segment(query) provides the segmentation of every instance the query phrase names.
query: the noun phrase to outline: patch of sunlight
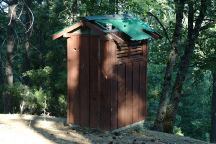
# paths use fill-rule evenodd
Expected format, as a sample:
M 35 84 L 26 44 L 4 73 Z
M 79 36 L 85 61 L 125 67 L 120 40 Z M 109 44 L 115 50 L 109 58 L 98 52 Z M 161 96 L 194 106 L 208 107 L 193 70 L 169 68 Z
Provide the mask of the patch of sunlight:
M 199 50 L 195 50 L 195 52 L 194 50 L 195 54 L 199 55 L 201 57 L 205 57 L 205 55 L 203 51 Z M 197 43 L 196 46 L 197 47 L 198 47 Z
M 193 126 L 194 125 L 197 129 L 201 124 L 201 122 L 199 120 L 195 120 L 191 122 Z
M 174 134 L 180 136 L 184 136 L 184 134 L 181 129 L 182 128 L 178 127 L 174 126 L 173 131 Z
M 160 91 L 156 89 L 155 90 L 151 90 L 153 91 L 151 92 L 154 97 L 157 98 L 160 96 Z

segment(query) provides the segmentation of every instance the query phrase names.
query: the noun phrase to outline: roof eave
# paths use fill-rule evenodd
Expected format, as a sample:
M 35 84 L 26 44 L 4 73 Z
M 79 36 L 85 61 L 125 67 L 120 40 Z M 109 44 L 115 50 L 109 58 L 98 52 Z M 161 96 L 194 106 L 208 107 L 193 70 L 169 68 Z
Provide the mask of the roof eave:
M 86 26 L 96 31 L 101 37 L 105 37 L 109 39 L 113 39 L 115 41 L 119 43 L 125 43 L 125 41 L 121 38 L 117 36 L 113 33 L 108 33 L 104 32 L 101 28 L 96 25 L 95 25 L 90 22 L 86 21 L 82 21 L 80 22 L 79 22 L 69 27 L 64 29 L 58 33 L 52 35 L 52 39 L 54 40 L 59 38 L 63 36 L 63 37 L 66 36 L 67 38 L 68 33 L 83 26 Z
M 59 38 L 63 36 L 69 32 L 81 27 L 84 25 L 82 21 L 77 23 L 76 23 L 73 25 L 65 29 L 64 29 L 61 31 L 57 33 L 52 35 L 52 39 L 54 40 Z

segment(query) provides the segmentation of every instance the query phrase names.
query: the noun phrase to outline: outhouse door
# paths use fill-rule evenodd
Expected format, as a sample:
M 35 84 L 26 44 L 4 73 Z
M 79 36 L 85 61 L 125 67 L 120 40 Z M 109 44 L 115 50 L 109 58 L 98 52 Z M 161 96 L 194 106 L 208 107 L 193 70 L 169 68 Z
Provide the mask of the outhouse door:
M 92 127 L 96 127 L 98 121 L 94 119 L 98 118 L 98 107 L 97 109 L 98 103 L 98 83 L 99 79 L 98 75 L 99 71 L 99 57 L 98 50 L 100 46 L 99 36 L 81 35 L 74 35 L 67 39 L 67 55 L 68 61 L 67 65 L 68 69 L 68 77 L 67 81 L 68 85 L 68 123 L 72 123 L 77 124 L 83 126 Z

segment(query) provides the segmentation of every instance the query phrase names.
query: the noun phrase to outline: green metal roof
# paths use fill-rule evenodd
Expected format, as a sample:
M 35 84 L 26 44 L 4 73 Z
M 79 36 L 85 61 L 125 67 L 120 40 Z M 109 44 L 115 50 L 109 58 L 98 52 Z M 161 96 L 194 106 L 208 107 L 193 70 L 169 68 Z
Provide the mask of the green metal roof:
M 104 24 L 111 24 L 117 29 L 125 33 L 132 38 L 130 39 L 133 40 L 139 40 L 150 39 L 151 37 L 150 35 L 144 32 L 144 30 L 150 32 L 154 32 L 154 30 L 148 25 L 142 21 L 137 19 L 106 19 L 102 20 L 95 20 L 98 22 Z
M 88 16 L 84 17 L 84 21 L 87 21 L 94 24 L 99 24 L 97 25 L 102 26 L 104 32 L 114 32 L 112 31 L 113 30 L 115 30 L 121 32 L 122 32 L 129 36 L 130 40 L 134 41 L 138 40 L 142 40 L 161 37 L 157 32 L 146 23 L 144 22 L 140 19 L 134 16 L 127 14 L 118 15 L 114 14 L 115 15 L 94 16 Z M 112 29 L 112 30 L 110 30 L 108 29 L 107 25 L 112 26 Z M 61 31 L 69 31 L 70 29 L 69 29 L 70 27 L 63 30 Z

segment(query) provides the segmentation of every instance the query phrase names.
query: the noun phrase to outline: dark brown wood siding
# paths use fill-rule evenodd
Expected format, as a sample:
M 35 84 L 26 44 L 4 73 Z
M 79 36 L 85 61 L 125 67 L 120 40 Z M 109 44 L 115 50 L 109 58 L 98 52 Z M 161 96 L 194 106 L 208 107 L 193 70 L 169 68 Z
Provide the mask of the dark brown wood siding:
M 90 46 L 89 50 L 90 54 L 90 61 L 89 59 L 90 67 L 90 87 L 90 127 L 95 128 L 99 128 L 99 122 L 98 124 L 100 114 L 100 110 L 99 103 L 100 105 L 99 88 L 99 83 L 98 85 L 99 79 L 99 64 L 98 53 L 100 45 L 99 44 L 99 38 L 95 36 L 93 37 L 94 36 L 90 37 Z
M 146 81 L 147 59 L 147 47 L 146 43 L 136 48 L 125 47 L 121 49 L 119 49 L 114 41 L 101 40 L 99 36 L 87 35 L 75 35 L 68 39 L 68 106 L 68 123 L 72 123 L 87 127 L 98 128 L 106 130 L 114 129 L 122 127 L 145 119 L 146 115 Z
M 79 87 L 79 69 L 80 63 L 79 58 L 80 60 L 79 43 L 79 36 L 75 37 L 72 37 L 67 39 L 67 57 L 68 57 L 67 61 L 68 75 L 67 79 L 68 91 L 68 104 L 67 115 L 68 113 L 67 119 L 68 123 L 73 123 L 80 124 L 80 106 Z

